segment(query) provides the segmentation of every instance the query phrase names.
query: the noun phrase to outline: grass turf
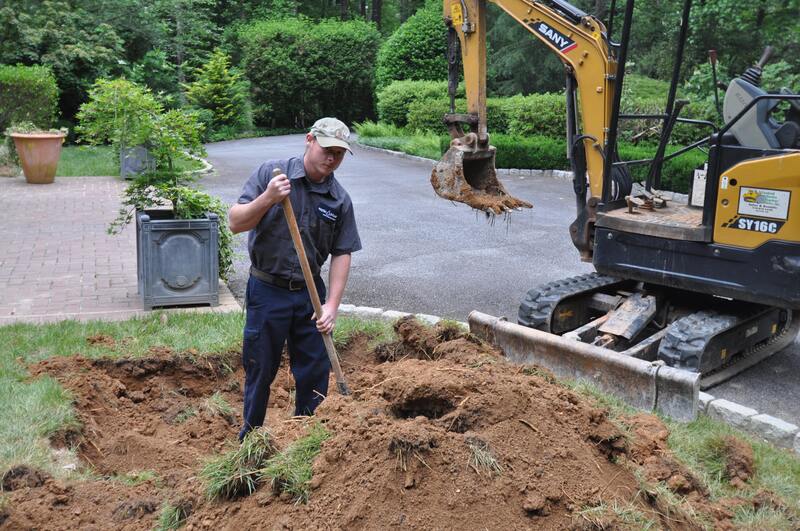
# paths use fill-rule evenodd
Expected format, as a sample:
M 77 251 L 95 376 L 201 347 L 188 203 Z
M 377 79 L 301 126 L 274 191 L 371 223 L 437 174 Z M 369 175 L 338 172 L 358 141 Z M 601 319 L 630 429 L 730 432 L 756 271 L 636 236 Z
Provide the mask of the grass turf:
M 116 157 L 112 148 L 108 146 L 65 146 L 62 151 L 57 170 L 56 176 L 66 177 L 79 176 L 118 176 L 120 171 L 118 158 Z M 198 161 L 186 158 L 176 160 L 176 168 L 184 170 L 196 170 L 202 168 L 202 164 Z

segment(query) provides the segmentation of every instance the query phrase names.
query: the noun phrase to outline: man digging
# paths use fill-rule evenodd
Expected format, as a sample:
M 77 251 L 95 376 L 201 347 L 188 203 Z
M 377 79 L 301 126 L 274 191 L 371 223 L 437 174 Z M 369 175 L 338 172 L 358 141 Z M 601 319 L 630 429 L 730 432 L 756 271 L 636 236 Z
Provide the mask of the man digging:
M 290 366 L 296 384 L 295 415 L 311 415 L 327 393 L 330 365 L 322 335 L 332 332 L 349 273 L 352 253 L 361 249 L 351 199 L 334 175 L 350 147 L 348 126 L 334 118 L 323 118 L 317 121 L 306 136 L 306 148 L 302 157 L 268 161 L 261 165 L 245 183 L 240 197 L 229 213 L 230 229 L 235 233 L 249 231 L 248 248 L 252 266 L 245 295 L 246 317 L 243 336 L 243 363 L 245 374 L 243 425 L 239 434 L 241 440 L 249 431 L 264 424 L 271 385 L 278 371 L 284 344 L 288 346 Z M 298 257 L 293 245 L 281 203 L 287 196 L 291 201 L 322 304 L 321 315 L 315 315 Z M 320 276 L 320 270 L 330 254 L 332 256 L 329 271 L 329 292 L 326 301 L 326 288 Z M 283 172 L 273 176 L 274 169 L 279 169 Z

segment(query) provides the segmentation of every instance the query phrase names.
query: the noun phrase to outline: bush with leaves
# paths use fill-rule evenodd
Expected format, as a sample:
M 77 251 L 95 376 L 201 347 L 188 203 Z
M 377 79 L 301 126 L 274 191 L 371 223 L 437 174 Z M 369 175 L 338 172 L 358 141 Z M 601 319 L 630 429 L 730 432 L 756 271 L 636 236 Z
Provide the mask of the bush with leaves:
M 445 57 L 447 48 L 447 29 L 442 20 L 441 6 L 433 2 L 418 11 L 401 25 L 382 45 L 378 54 L 376 72 L 376 82 L 379 89 L 388 86 L 392 81 L 405 79 L 420 80 L 436 80 L 447 79 L 447 65 Z
M 52 126 L 58 109 L 58 89 L 54 75 L 49 68 L 42 66 L 14 66 L 0 65 L 0 131 L 4 130 L 13 124 L 20 122 L 31 122 L 39 127 L 48 128 Z
M 407 125 L 409 108 L 414 101 L 425 99 L 441 99 L 447 95 L 448 86 L 447 81 L 399 80 L 391 83 L 377 92 L 377 110 L 378 118 L 381 122 L 390 123 L 401 128 Z M 461 85 L 458 96 L 463 98 L 465 93 Z
M 89 101 L 82 105 L 77 115 L 80 123 L 76 128 L 83 141 L 94 145 L 110 143 L 118 153 L 120 149 L 145 144 L 153 133 L 156 117 L 162 113 L 163 108 L 149 89 L 123 78 L 117 79 L 98 79 L 89 93 Z
M 195 81 L 185 86 L 187 99 L 196 107 L 210 112 L 210 122 L 205 124 L 207 133 L 217 132 L 223 127 L 235 132 L 252 128 L 252 119 L 247 98 L 249 87 L 247 82 L 239 72 L 231 68 L 229 56 L 220 49 L 216 49 L 206 64 L 197 70 Z
M 41 0 L 33 2 L 0 2 L 0 63 L 11 64 L 41 64 L 51 68 L 58 83 L 61 115 L 68 119 L 73 117 L 81 102 L 85 101 L 87 91 L 96 78 L 108 76 L 120 70 L 123 53 L 123 42 L 113 27 L 102 19 L 103 9 L 93 9 L 86 3 L 62 0 Z
M 380 35 L 373 25 L 359 20 L 347 21 L 327 20 L 317 23 L 302 17 L 277 20 L 263 20 L 242 27 L 237 37 L 243 49 L 241 66 L 250 82 L 254 116 L 257 125 L 268 127 L 285 126 L 303 128 L 324 115 L 336 116 L 346 122 L 363 119 L 372 115 L 374 111 L 373 92 L 374 66 Z
M 129 77 L 131 81 L 149 88 L 161 102 L 170 107 L 175 106 L 179 100 L 180 87 L 178 83 L 174 65 L 170 62 L 167 54 L 164 50 L 158 48 L 146 51 L 141 59 L 131 65 Z
M 180 158 L 206 155 L 202 142 L 203 128 L 195 113 L 176 109 L 164 111 L 148 89 L 123 79 L 112 80 L 100 80 L 91 94 L 91 99 L 83 105 L 79 114 L 81 122 L 79 127 L 85 141 L 94 144 L 110 142 L 116 147 L 142 144 L 146 146 L 154 162 L 153 169 L 136 177 L 125 189 L 121 208 L 117 217 L 109 226 L 108 233 L 117 234 L 132 220 L 136 212 L 157 206 L 172 206 L 176 219 L 194 219 L 204 217 L 207 211 L 219 216 L 219 270 L 221 278 L 226 279 L 232 268 L 232 236 L 227 226 L 227 207 L 220 201 L 204 192 L 193 189 L 189 186 L 195 179 L 191 174 L 178 169 L 175 162 Z
M 415 100 L 409 104 L 408 119 L 408 128 L 412 130 L 440 133 L 446 133 L 447 129 L 443 122 L 443 116 L 450 111 L 449 98 L 440 97 Z M 488 98 L 486 103 L 487 109 L 487 125 L 489 132 L 498 132 L 503 133 L 508 132 L 510 118 L 507 112 L 509 98 Z M 466 100 L 458 98 L 455 102 L 455 109 L 457 113 L 465 113 L 467 109 Z

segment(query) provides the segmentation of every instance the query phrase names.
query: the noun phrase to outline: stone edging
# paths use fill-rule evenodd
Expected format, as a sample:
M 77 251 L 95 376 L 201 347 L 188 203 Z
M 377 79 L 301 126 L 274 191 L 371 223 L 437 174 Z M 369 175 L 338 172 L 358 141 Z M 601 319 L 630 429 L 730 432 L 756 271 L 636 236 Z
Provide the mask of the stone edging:
M 800 427 L 777 418 L 766 414 L 762 414 L 751 408 L 723 399 L 719 399 L 705 392 L 699 392 L 698 413 L 705 415 L 761 438 L 780 448 L 792 449 L 796 454 L 800 454 Z M 341 304 L 339 308 L 339 314 L 366 319 L 392 321 L 412 314 L 410 313 L 371 307 L 357 306 L 349 304 Z M 437 316 L 426 314 L 414 314 L 420 320 L 433 326 L 442 319 Z M 468 329 L 468 324 L 463 322 L 458 323 Z
M 550 170 L 528 169 L 507 169 L 497 168 L 497 174 L 521 178 L 532 177 L 555 178 L 553 179 L 572 181 L 573 175 L 571 171 L 558 170 L 548 169 Z M 380 152 L 392 156 L 405 159 L 428 163 L 432 165 L 437 162 L 435 160 L 406 153 L 367 145 L 356 141 L 355 144 L 368 151 Z
M 186 173 L 193 176 L 200 176 L 209 174 L 214 171 L 214 167 L 207 159 L 203 158 L 193 155 L 189 154 L 189 157 L 200 162 L 204 167 L 196 170 L 188 170 Z

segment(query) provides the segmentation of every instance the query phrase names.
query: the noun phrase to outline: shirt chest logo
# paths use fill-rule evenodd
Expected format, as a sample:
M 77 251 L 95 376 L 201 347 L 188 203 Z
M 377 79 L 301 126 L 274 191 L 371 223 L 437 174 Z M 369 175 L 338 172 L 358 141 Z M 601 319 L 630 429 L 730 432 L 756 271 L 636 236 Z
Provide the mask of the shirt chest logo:
M 336 222 L 338 219 L 338 213 L 332 209 L 329 208 L 323 205 L 319 205 L 317 208 L 317 214 L 323 219 L 330 222 Z

